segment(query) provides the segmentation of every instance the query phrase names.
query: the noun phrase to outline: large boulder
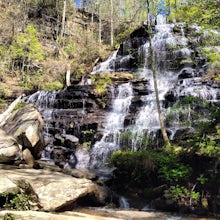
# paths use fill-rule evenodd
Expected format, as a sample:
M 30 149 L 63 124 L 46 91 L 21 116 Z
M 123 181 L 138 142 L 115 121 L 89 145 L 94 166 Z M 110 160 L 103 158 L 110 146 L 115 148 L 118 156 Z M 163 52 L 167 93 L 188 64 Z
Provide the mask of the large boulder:
M 37 159 L 41 157 L 41 155 L 42 151 L 44 147 L 43 130 L 43 120 L 41 115 L 37 109 L 37 108 L 32 105 L 33 104 L 29 104 L 12 113 L 5 123 L 2 128 L 8 134 L 14 137 L 20 145 L 22 145 L 23 149 L 27 148 L 30 150 L 36 160 Z
M 11 190 L 16 188 L 16 184 L 18 189 L 22 187 L 22 183 L 26 186 L 30 186 L 31 190 L 29 190 L 37 199 L 38 204 L 34 207 L 46 211 L 54 211 L 67 210 L 74 206 L 79 200 L 84 198 L 84 202 L 93 202 L 96 204 L 104 204 L 105 200 L 107 197 L 107 192 L 105 188 L 98 185 L 87 179 L 83 179 L 75 178 L 60 172 L 56 172 L 44 169 L 39 170 L 35 169 L 17 169 L 10 166 L 0 165 L 1 172 L 1 176 L 0 193 L 9 192 L 13 191 Z M 36 203 L 36 199 L 34 202 Z
M 10 135 L 9 135 L 4 131 L 1 128 L 0 131 L 0 163 L 11 163 L 15 161 L 16 160 L 21 158 L 21 147 L 17 142 L 15 138 Z

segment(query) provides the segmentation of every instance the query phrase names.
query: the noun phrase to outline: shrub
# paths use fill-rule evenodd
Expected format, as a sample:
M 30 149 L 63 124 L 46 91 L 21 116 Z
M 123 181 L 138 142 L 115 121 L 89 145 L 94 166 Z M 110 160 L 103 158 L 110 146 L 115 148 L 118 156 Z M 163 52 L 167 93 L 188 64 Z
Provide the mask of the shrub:
M 123 182 L 129 184 L 129 183 L 134 184 L 139 184 L 143 187 L 143 184 L 150 184 L 151 181 L 155 180 L 157 169 L 157 161 L 156 159 L 158 155 L 156 152 L 146 151 L 127 151 L 123 152 L 121 151 L 117 151 L 112 154 L 112 155 L 109 162 L 117 168 L 117 172 L 116 176 L 120 179 L 121 178 Z
M 176 203 L 179 205 L 177 206 L 186 206 L 191 208 L 198 205 L 199 204 L 200 194 L 201 193 L 197 192 L 193 189 L 190 190 L 183 186 L 177 185 L 173 186 L 172 185 L 166 193 L 165 192 L 165 197 L 168 199 L 170 199 Z
M 12 209 L 20 211 L 25 210 L 30 210 L 30 205 L 29 201 L 30 197 L 29 195 L 26 195 L 18 190 L 17 190 L 10 193 L 7 192 L 0 195 L 3 197 L 5 197 L 5 202 L 4 207 L 8 209 Z
M 16 217 L 12 214 L 8 213 L 4 215 L 3 220 L 16 220 Z
M 108 87 L 111 83 L 112 82 L 111 79 L 107 76 L 100 78 L 98 77 L 100 76 L 95 76 L 94 81 L 95 86 L 94 93 L 98 96 L 102 96 L 106 94 L 107 92 Z
M 185 181 L 190 176 L 191 172 L 191 168 L 187 165 L 184 164 L 180 162 L 178 157 L 176 155 L 172 154 L 167 154 L 163 155 L 160 155 L 158 158 L 159 168 L 158 170 L 159 178 L 171 184 L 174 183 Z

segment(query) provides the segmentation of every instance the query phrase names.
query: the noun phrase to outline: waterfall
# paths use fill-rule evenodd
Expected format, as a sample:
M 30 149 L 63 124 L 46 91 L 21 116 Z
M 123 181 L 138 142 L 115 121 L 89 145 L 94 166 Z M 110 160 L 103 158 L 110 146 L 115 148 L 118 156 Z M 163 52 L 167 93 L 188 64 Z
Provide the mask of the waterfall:
M 40 90 L 42 91 L 37 91 L 37 92 L 29 96 L 24 97 L 23 100 L 23 101 L 27 103 L 31 103 L 37 107 L 43 117 L 44 121 L 44 137 L 46 144 L 49 144 L 47 146 L 42 153 L 42 159 L 48 160 L 49 159 L 50 161 L 50 155 L 52 148 L 50 141 L 52 137 L 52 136 L 50 133 L 50 120 L 52 120 L 55 109 L 56 99 L 57 94 L 59 94 L 60 90 L 54 91 L 50 91 Z
M 132 150 L 137 150 L 141 148 L 140 146 L 144 144 L 145 145 L 147 145 L 147 140 L 145 137 L 145 143 L 143 143 L 143 137 L 153 135 L 151 138 L 152 139 L 156 138 L 155 133 L 160 129 L 160 125 L 159 120 L 157 107 L 156 103 L 155 92 L 152 93 L 142 98 L 143 101 L 144 99 L 145 104 L 140 110 L 136 117 L 135 123 L 134 126 L 133 125 L 131 129 L 132 135 Z M 162 105 L 165 100 L 164 99 L 165 94 L 169 91 L 169 89 L 173 87 L 173 83 L 176 77 L 171 74 L 173 73 L 166 73 L 166 76 L 162 74 L 157 75 L 157 82 L 159 90 L 159 98 L 161 105 Z M 148 89 L 154 91 L 154 88 L 152 74 L 151 70 L 144 68 L 140 75 L 145 77 L 149 82 Z M 163 113 L 165 113 L 163 108 L 162 107 Z
M 166 15 L 160 14 L 159 14 L 156 19 L 157 21 L 157 25 L 161 25 L 166 24 Z
M 122 195 L 119 199 L 120 208 L 125 210 L 129 210 L 130 209 L 130 205 L 127 199 L 123 196 Z
M 49 134 L 49 126 L 48 122 L 52 119 L 52 113 L 53 115 L 56 99 L 56 97 L 59 92 L 59 90 L 57 91 L 47 91 L 41 90 L 43 91 L 38 91 L 35 93 L 29 96 L 23 98 L 24 103 L 25 102 L 34 104 L 38 109 L 42 115 L 44 119 L 45 125 L 44 124 L 45 134 Z
M 130 82 L 122 82 L 118 85 L 114 84 L 111 88 L 111 95 L 107 96 L 108 101 L 106 109 L 99 108 L 93 93 L 88 93 L 86 87 L 75 85 L 60 91 L 40 91 L 28 97 L 23 98 L 25 101 L 36 105 L 42 114 L 45 121 L 45 126 L 44 131 L 46 140 L 49 143 L 43 154 L 43 158 L 50 158 L 51 148 L 56 144 L 55 148 L 60 150 L 62 157 L 64 151 L 68 156 L 64 159 L 66 164 L 75 164 L 70 167 L 100 169 L 107 167 L 108 159 L 115 150 L 131 150 L 135 151 L 152 147 L 162 146 L 162 141 L 156 103 L 152 73 L 149 62 L 149 45 L 148 37 L 145 31 L 142 37 L 139 30 L 134 38 L 129 39 L 120 46 L 119 50 L 114 52 L 106 61 L 93 68 L 92 74 L 104 72 L 114 72 L 127 71 L 134 73 L 135 79 Z M 184 24 L 166 24 L 165 16 L 162 15 L 157 18 L 157 23 L 152 41 L 153 57 L 156 71 L 160 105 L 170 140 L 174 140 L 182 131 L 194 132 L 194 127 L 198 120 L 203 120 L 195 116 L 196 109 L 189 103 L 185 105 L 184 98 L 192 98 L 205 100 L 211 103 L 217 102 L 220 96 L 219 87 L 213 83 L 204 83 L 203 78 L 206 72 L 206 68 L 198 54 L 189 44 L 190 39 L 184 31 Z M 62 134 L 66 134 L 75 136 L 79 139 L 79 143 L 75 144 L 65 145 Z M 83 132 L 85 133 L 90 132 L 90 137 L 84 140 Z M 208 115 L 206 110 L 202 110 L 204 117 Z
M 114 66 L 111 66 L 112 63 L 114 63 L 114 61 L 116 58 L 117 52 L 119 51 L 115 51 L 107 60 L 98 65 L 94 67 L 92 72 L 90 73 L 93 74 L 99 73 L 105 71 L 109 72 L 114 69 Z
M 152 46 L 154 59 L 155 69 L 156 69 L 159 98 L 161 106 L 163 106 L 164 98 L 166 94 L 169 90 L 173 88 L 177 80 L 177 77 L 175 73 L 171 71 L 168 71 L 169 68 L 167 64 L 168 49 L 170 45 L 173 47 L 178 44 L 176 39 L 172 33 L 172 25 L 168 24 L 165 24 L 164 18 L 161 14 L 159 25 L 156 26 L 157 33 L 154 36 L 152 40 Z M 145 101 L 145 105 L 141 109 L 138 114 L 136 118 L 135 125 L 131 128 L 132 136 L 132 150 L 136 150 L 140 149 L 142 145 L 145 146 L 149 144 L 150 139 L 156 139 L 156 133 L 160 128 L 159 120 L 156 102 L 155 92 L 154 92 L 144 97 Z M 149 81 L 148 89 L 154 91 L 153 79 L 153 75 L 152 71 L 149 67 L 149 62 L 148 64 L 149 56 L 149 42 L 147 42 L 142 48 L 144 54 L 144 67 L 140 73 L 139 72 L 139 77 L 143 77 Z M 162 108 L 162 113 L 165 114 L 164 108 Z M 149 138 L 144 138 L 144 136 Z
M 104 126 L 103 136 L 100 141 L 96 142 L 92 149 L 91 154 L 90 168 L 98 168 L 102 167 L 112 153 L 120 148 L 119 144 L 120 142 L 120 136 L 121 132 L 124 128 L 124 120 L 129 111 L 129 109 L 133 95 L 133 92 L 131 83 L 125 83 L 120 85 L 119 85 L 117 89 L 118 90 L 117 95 L 113 100 L 112 106 L 112 110 L 107 116 Z M 113 91 L 113 95 L 115 93 L 114 89 Z

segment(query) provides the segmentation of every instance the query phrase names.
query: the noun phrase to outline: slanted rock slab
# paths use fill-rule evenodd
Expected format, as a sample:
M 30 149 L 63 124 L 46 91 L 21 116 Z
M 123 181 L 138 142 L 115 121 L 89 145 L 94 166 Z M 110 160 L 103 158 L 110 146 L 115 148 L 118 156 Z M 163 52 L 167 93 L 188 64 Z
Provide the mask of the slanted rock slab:
M 24 181 L 32 187 L 33 191 L 37 197 L 39 206 L 42 207 L 42 210 L 49 211 L 54 211 L 59 210 L 72 205 L 80 198 L 90 195 L 89 196 L 93 195 L 96 200 L 102 204 L 107 196 L 105 189 L 92 182 L 91 180 L 84 179 L 80 179 L 69 176 L 59 172 L 53 172 L 48 170 L 40 169 L 42 170 L 28 169 L 12 169 L 8 166 L 0 165 L 1 173 L 1 177 L 0 192 L 7 192 L 11 189 L 12 185 L 10 184 L 6 187 L 9 181 L 15 184 Z

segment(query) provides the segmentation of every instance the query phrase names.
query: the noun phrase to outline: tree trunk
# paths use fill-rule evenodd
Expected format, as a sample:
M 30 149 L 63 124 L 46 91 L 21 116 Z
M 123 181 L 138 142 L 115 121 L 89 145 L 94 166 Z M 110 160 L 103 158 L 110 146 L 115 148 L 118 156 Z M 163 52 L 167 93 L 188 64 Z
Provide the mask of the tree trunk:
M 168 9 L 167 8 L 168 14 L 169 16 L 171 12 L 171 7 L 170 0 L 168 0 L 166 6 Z
M 175 0 L 175 11 L 177 14 L 177 0 Z
M 67 87 L 71 85 L 70 77 L 71 71 L 70 73 L 71 67 L 71 66 L 69 63 L 66 67 L 66 85 Z
M 113 15 L 113 0 L 110 0 L 111 8 L 111 17 L 110 15 L 111 19 L 110 17 L 111 21 L 111 46 L 113 46 L 114 42 L 114 30 Z
M 65 29 L 65 25 L 66 11 L 66 0 L 63 1 L 63 6 L 62 21 L 61 34 L 60 33 L 61 39 L 62 41 L 63 38 Z
M 102 42 L 102 26 L 101 13 L 101 5 L 100 2 L 98 8 L 99 6 L 99 43 L 101 46 Z
M 24 94 L 20 96 L 12 102 L 6 110 L 1 114 L 0 115 L 0 126 L 4 125 L 5 122 L 10 115 L 12 111 L 13 111 L 17 104 L 21 102 L 21 100 L 24 95 Z
M 92 37 L 93 40 L 94 38 L 94 14 L 92 10 L 91 23 Z
M 166 130 L 162 113 L 160 105 L 159 95 L 158 90 L 157 80 L 156 71 L 153 54 L 152 43 L 152 33 L 150 21 L 150 13 L 149 4 L 149 0 L 147 0 L 147 21 L 148 25 L 149 41 L 150 62 L 150 66 L 152 70 L 153 74 L 154 90 L 155 90 L 156 102 L 158 114 L 161 130 L 164 142 L 165 142 L 165 146 L 171 146 Z

